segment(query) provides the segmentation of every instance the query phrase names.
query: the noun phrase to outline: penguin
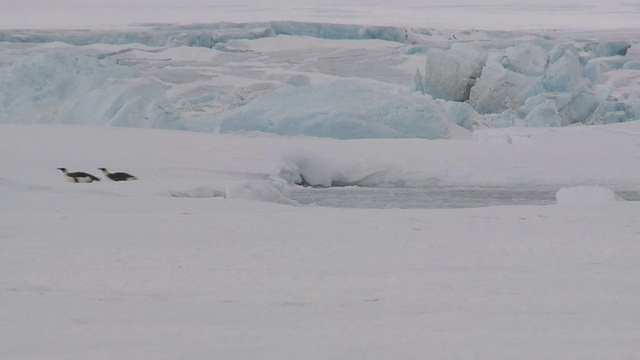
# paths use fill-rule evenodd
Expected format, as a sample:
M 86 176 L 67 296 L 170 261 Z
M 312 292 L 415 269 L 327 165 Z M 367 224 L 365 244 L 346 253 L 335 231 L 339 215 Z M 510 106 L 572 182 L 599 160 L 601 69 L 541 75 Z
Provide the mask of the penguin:
M 100 170 L 104 173 L 107 178 L 113 181 L 123 181 L 138 180 L 138 178 L 132 175 L 127 173 L 121 172 L 110 173 L 106 168 L 97 168 Z
M 66 168 L 60 167 L 62 168 L 58 168 L 59 170 L 63 172 L 69 182 L 80 183 L 90 183 L 94 181 L 99 181 L 101 180 L 97 177 L 92 175 L 84 172 L 68 172 Z

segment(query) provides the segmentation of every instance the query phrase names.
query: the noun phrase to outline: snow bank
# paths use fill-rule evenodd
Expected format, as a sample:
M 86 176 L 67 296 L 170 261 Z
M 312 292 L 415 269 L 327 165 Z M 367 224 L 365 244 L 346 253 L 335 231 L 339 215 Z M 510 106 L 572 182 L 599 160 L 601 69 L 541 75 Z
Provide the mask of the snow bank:
M 589 186 L 581 186 L 577 187 L 563 188 L 558 191 L 556 195 L 556 200 L 559 205 L 572 206 L 597 205 L 602 205 L 613 202 L 620 201 L 625 201 L 618 196 L 615 192 L 605 187 Z

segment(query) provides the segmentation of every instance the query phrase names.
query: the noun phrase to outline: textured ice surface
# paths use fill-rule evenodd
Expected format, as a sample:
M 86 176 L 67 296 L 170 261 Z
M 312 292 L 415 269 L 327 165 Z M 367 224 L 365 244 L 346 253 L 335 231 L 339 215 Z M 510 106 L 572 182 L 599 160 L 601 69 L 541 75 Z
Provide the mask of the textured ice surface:
M 429 49 L 426 54 L 425 79 L 425 92 L 436 98 L 453 101 L 465 101 L 469 99 L 469 93 L 476 80 L 480 75 L 487 60 L 487 52 L 480 47 L 468 44 L 464 44 L 454 43 L 449 51 L 436 48 Z
M 339 81 L 326 84 L 301 87 L 284 87 L 251 102 L 244 106 L 226 112 L 215 118 L 220 121 L 219 128 L 221 132 L 251 130 L 275 133 L 281 135 L 304 135 L 347 139 L 376 137 L 383 138 L 417 137 L 426 138 L 447 138 L 450 119 L 440 105 L 431 99 L 414 94 L 395 94 L 380 92 L 367 85 L 345 81 Z
M 470 99 L 470 103 L 479 113 L 483 114 L 500 113 L 507 109 L 513 109 L 523 105 L 527 98 L 544 91 L 541 84 L 541 79 L 538 77 L 521 74 L 505 68 L 499 62 L 491 61 L 483 68 L 481 77 L 478 79 L 477 83 L 471 90 Z
M 179 114 L 174 106 L 168 102 L 164 90 L 145 79 L 137 79 L 134 69 L 72 52 L 62 51 L 51 51 L 40 53 L 32 53 L 5 69 L 0 69 L 0 122 L 27 123 L 60 123 L 180 129 Z
M 527 126 L 564 126 L 576 123 L 598 124 L 622 122 L 640 119 L 640 49 L 636 38 L 627 34 L 581 34 L 582 38 L 560 32 L 455 31 L 401 27 L 293 22 L 266 22 L 236 24 L 156 25 L 110 31 L 86 30 L 48 30 L 0 31 L 0 123 L 63 123 L 165 128 L 223 132 L 262 131 L 285 135 L 304 135 L 341 138 L 469 138 L 472 131 L 492 127 Z

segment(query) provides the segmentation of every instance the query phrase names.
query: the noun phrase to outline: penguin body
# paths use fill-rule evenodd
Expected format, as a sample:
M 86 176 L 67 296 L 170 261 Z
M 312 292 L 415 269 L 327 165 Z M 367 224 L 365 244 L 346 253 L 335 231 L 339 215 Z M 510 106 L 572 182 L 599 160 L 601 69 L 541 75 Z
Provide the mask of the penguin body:
M 97 177 L 92 175 L 84 172 L 70 172 L 65 168 L 58 168 L 59 170 L 63 172 L 69 182 L 78 183 L 90 183 L 94 181 L 99 181 L 101 180 Z
M 138 178 L 130 174 L 123 172 L 119 172 L 111 173 L 105 168 L 99 168 L 104 174 L 107 178 L 113 181 L 125 181 L 138 180 Z

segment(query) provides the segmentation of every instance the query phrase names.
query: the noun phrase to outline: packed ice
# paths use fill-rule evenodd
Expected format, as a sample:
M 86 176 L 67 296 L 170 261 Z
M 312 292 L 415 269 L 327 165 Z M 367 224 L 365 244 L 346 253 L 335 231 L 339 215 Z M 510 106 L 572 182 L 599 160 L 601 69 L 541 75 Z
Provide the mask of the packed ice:
M 179 114 L 175 107 L 167 101 L 166 94 L 158 85 L 143 78 L 137 79 L 134 69 L 117 65 L 112 62 L 66 51 L 49 51 L 30 54 L 6 69 L 0 69 L 1 88 L 0 93 L 0 121 L 12 123 L 60 123 L 180 129 Z
M 225 132 L 265 132 L 283 135 L 302 135 L 346 139 L 369 138 L 470 138 L 473 130 L 516 126 L 551 127 L 579 124 L 608 124 L 640 119 L 640 96 L 635 90 L 640 84 L 640 44 L 622 35 L 568 41 L 562 34 L 472 31 L 456 32 L 430 29 L 293 22 L 190 25 L 155 25 L 118 31 L 8 30 L 0 32 L 0 123 L 65 123 Z

